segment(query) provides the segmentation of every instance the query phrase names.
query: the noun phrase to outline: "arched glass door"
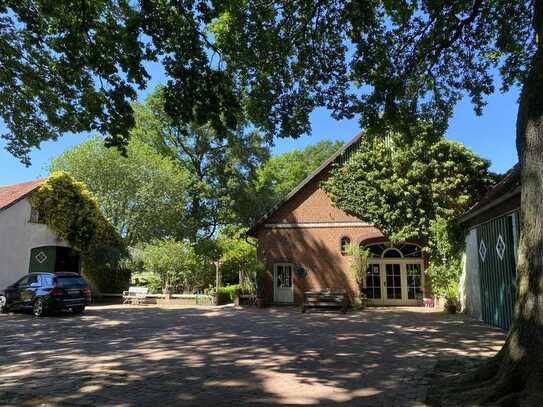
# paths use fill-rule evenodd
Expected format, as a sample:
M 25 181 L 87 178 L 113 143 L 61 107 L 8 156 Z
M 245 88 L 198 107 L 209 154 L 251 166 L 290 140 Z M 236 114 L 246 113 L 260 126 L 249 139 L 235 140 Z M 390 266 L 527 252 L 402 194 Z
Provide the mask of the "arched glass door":
M 386 285 L 386 299 L 393 300 L 402 300 L 402 285 L 401 264 L 395 263 L 385 263 L 386 279 L 385 281 Z
M 417 305 L 422 304 L 424 290 L 423 277 L 423 265 L 422 252 L 419 246 L 409 243 L 405 243 L 393 246 L 389 243 L 377 243 L 363 247 L 370 253 L 370 263 L 366 272 L 363 289 L 368 299 L 375 305 Z

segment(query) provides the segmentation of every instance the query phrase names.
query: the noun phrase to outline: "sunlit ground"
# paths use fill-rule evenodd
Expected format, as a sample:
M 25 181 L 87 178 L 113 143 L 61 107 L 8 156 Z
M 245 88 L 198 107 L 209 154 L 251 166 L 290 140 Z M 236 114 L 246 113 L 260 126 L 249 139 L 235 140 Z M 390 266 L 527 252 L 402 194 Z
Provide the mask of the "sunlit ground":
M 38 319 L 26 314 L 0 315 L 0 405 L 107 405 L 144 406 L 193 405 L 197 406 L 248 405 L 278 405 L 387 406 L 420 399 L 425 388 L 424 373 L 429 371 L 437 358 L 447 357 L 492 355 L 504 341 L 504 333 L 462 315 L 448 315 L 421 308 L 374 308 L 359 313 L 311 312 L 302 315 L 296 308 L 270 308 L 266 309 L 160 308 L 152 306 L 93 306 L 82 316 L 65 315 Z

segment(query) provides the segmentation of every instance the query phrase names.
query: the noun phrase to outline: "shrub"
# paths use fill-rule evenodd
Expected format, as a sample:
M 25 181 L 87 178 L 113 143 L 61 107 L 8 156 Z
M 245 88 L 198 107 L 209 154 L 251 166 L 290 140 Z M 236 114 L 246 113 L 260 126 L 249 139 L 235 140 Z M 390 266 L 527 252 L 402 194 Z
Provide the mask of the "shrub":
M 459 288 L 458 284 L 454 284 L 449 285 L 444 296 L 446 305 L 454 305 L 458 307 L 460 305 L 459 294 Z
M 193 293 L 203 289 L 214 281 L 215 274 L 214 269 L 207 259 L 196 253 L 194 245 L 188 242 L 167 239 L 163 240 L 156 240 L 151 243 L 130 250 L 131 254 L 130 260 L 126 262 L 126 267 L 146 274 L 155 276 L 160 281 L 160 285 L 163 291 L 176 293 L 183 292 Z M 152 288 L 157 289 L 158 282 L 154 280 Z
M 245 238 L 245 229 L 242 229 L 230 226 L 221 231 L 216 241 L 220 254 L 219 258 L 221 274 L 225 283 L 238 282 L 240 286 L 245 292 L 254 294 L 256 290 L 255 282 L 258 271 L 263 268 L 263 264 L 257 259 L 256 248 L 255 242 Z
M 351 258 L 351 263 L 350 268 L 354 279 L 359 286 L 361 286 L 368 267 L 370 258 L 370 252 L 366 249 L 361 249 L 358 245 L 354 245 L 350 244 L 347 249 L 347 253 Z
M 234 302 L 236 290 L 239 289 L 239 285 L 226 285 L 228 286 L 221 287 L 219 288 L 218 293 L 218 305 L 221 305 L 230 303 Z
M 444 297 L 449 293 L 457 290 L 462 269 L 462 256 L 464 245 L 465 232 L 463 228 L 451 221 L 447 222 L 444 218 L 439 218 L 431 223 L 430 232 L 432 236 L 432 243 L 429 249 L 430 264 L 427 270 L 427 274 L 430 278 L 433 294 L 438 297 Z
M 130 280 L 130 271 L 116 268 L 112 269 L 104 266 L 100 267 L 93 264 L 89 265 L 82 259 L 82 273 L 93 289 L 93 296 L 98 296 L 99 297 L 104 293 L 121 293 L 128 289 Z

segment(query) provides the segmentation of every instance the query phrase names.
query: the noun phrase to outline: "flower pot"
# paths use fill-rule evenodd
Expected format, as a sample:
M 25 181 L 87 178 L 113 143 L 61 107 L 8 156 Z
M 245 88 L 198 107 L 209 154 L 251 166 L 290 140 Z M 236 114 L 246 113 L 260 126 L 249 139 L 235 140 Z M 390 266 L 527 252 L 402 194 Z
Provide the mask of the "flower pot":
M 445 307 L 446 312 L 450 314 L 455 314 L 457 312 L 457 308 L 456 304 L 446 304 Z
M 235 294 L 234 301 L 235 306 L 238 307 L 241 305 L 241 291 L 239 288 L 235 290 Z

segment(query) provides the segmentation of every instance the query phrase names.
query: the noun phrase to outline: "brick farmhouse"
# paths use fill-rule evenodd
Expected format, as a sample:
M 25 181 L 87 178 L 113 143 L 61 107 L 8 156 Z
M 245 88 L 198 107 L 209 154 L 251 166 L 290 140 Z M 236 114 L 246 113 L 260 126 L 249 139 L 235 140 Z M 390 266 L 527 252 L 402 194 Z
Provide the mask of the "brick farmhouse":
M 424 282 L 424 263 L 420 247 L 414 242 L 406 242 L 393 246 L 377 228 L 336 208 L 327 194 L 320 186 L 321 182 L 328 178 L 333 164 L 343 164 L 356 150 L 361 138 L 360 133 L 333 155 L 250 228 L 248 235 L 256 238 L 258 242 L 257 250 L 258 258 L 266 264 L 267 270 L 264 281 L 265 300 L 270 303 L 302 303 L 304 291 L 316 289 L 344 289 L 352 300 L 362 292 L 376 305 L 420 305 L 427 294 Z M 351 267 L 352 259 L 347 250 L 348 245 L 358 245 L 369 250 L 372 256 L 361 286 L 356 283 Z

